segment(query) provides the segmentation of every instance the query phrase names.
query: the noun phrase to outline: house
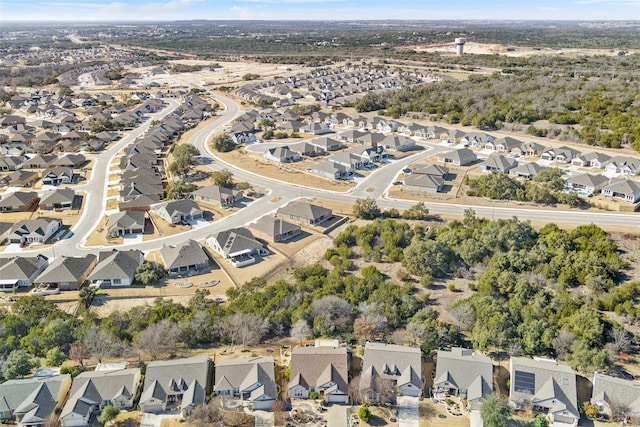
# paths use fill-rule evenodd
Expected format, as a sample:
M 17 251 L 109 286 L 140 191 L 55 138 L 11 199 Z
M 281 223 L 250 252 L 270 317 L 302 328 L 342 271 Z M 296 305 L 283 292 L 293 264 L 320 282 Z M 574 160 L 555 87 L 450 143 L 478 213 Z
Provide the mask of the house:
M 538 358 L 534 359 L 519 357 L 512 357 L 510 361 L 510 404 L 520 411 L 526 406 L 532 406 L 535 413 L 540 413 L 546 416 L 551 426 L 572 427 L 577 426 L 580 416 L 577 405 L 577 399 L 576 376 L 569 366 L 558 364 L 555 360 Z
M 295 200 L 277 210 L 276 214 L 279 218 L 292 220 L 303 225 L 308 225 L 312 226 L 317 225 L 333 217 L 332 210 L 321 206 L 315 205 L 303 200 Z
M 141 385 L 141 372 L 139 368 L 123 369 L 83 372 L 74 378 L 69 397 L 60 414 L 60 422 L 62 427 L 87 427 L 91 425 L 92 418 L 97 416 L 106 405 L 114 406 L 122 410 L 130 410 L 134 408 L 134 400 Z
M 326 160 L 322 162 L 311 166 L 307 170 L 308 172 L 313 173 L 317 175 L 334 180 L 344 179 L 348 179 L 355 171 L 354 165 L 347 165 L 333 161 Z
M 43 255 L 38 255 L 34 257 L 25 257 L 19 256 L 8 258 L 0 258 L 0 291 L 12 291 L 18 288 L 26 288 L 30 287 L 38 276 L 48 266 L 48 258 Z
M 306 123 L 301 127 L 300 127 L 299 131 L 307 134 L 318 135 L 325 134 L 331 132 L 331 128 L 325 123 L 320 123 L 315 121 L 313 122 Z M 287 122 L 290 123 L 292 122 Z
M 259 258 L 268 255 L 268 251 L 261 242 L 255 239 L 250 230 L 242 227 L 223 231 L 210 235 L 206 239 L 206 245 L 215 251 L 235 267 L 240 268 L 258 262 Z
M 134 282 L 136 270 L 144 261 L 144 253 L 136 249 L 128 250 L 125 251 L 113 249 L 112 251 L 100 252 L 98 258 L 96 266 L 87 278 L 90 282 L 91 286 L 98 287 L 112 287 L 131 286 Z
M 373 401 L 380 401 L 383 382 L 391 382 L 398 395 L 403 396 L 419 397 L 422 393 L 423 384 L 421 366 L 421 349 L 391 344 L 372 342 L 367 342 L 365 348 L 362 373 L 360 383 L 360 389 L 366 392 L 366 400 Z
M 151 206 L 151 212 L 162 218 L 169 223 L 174 224 L 185 221 L 192 221 L 203 218 L 203 212 L 194 200 L 188 199 L 183 199 L 179 200 L 175 200 L 159 203 Z
M 628 417 L 640 417 L 640 383 L 636 381 L 617 378 L 595 372 L 593 380 L 592 396 L 589 403 L 598 407 L 599 413 L 610 418 L 623 418 L 627 423 Z
M 70 188 L 58 188 L 43 194 L 38 206 L 42 210 L 59 210 L 72 208 L 76 194 L 74 190 Z
M 74 154 L 68 153 L 54 161 L 52 164 L 53 166 L 74 168 L 78 168 L 87 161 L 86 157 L 82 154 Z
M 174 407 L 181 410 L 183 415 L 189 415 L 196 405 L 205 403 L 207 397 L 212 391 L 213 364 L 208 356 L 196 356 L 188 358 L 179 358 L 161 361 L 153 361 L 148 364 L 145 375 L 143 390 L 139 401 L 139 405 L 142 412 L 151 413 L 159 413 Z
M 576 166 L 583 167 L 592 167 L 596 168 L 601 169 L 611 160 L 611 157 L 603 153 L 595 152 L 591 152 L 579 156 L 572 159 L 571 164 Z
M 382 144 L 382 141 L 387 137 L 381 133 L 372 133 L 366 132 L 364 135 L 356 137 L 354 141 L 355 142 L 361 145 L 375 147 Z
M 514 138 L 508 136 L 504 137 L 492 141 L 493 147 L 496 152 L 510 153 L 516 148 L 522 146 L 523 142 Z
M 415 164 L 411 169 L 411 173 L 415 175 L 428 175 L 434 177 L 440 178 L 444 180 L 447 178 L 449 172 L 449 168 L 442 166 L 434 164 Z
M 296 152 L 292 151 L 289 147 L 285 145 L 285 146 L 270 148 L 265 151 L 263 155 L 265 159 L 281 163 L 287 163 L 297 161 L 301 159 L 300 155 Z
M 8 237 L 10 230 L 13 225 L 13 223 L 5 222 L 0 222 L 0 244 L 3 244 L 4 242 Z
M 62 225 L 62 220 L 55 218 L 39 217 L 39 218 L 27 220 L 21 220 L 14 224 L 10 231 L 8 239 L 10 243 L 32 243 L 43 244 L 59 230 Z
M 530 180 L 534 177 L 538 175 L 542 170 L 547 169 L 547 167 L 542 166 L 534 162 L 528 163 L 521 163 L 516 167 L 509 171 L 509 175 L 521 179 Z
M 410 191 L 414 191 L 430 193 L 437 193 L 443 190 L 445 181 L 441 178 L 436 176 L 431 175 L 417 174 L 412 174 L 404 176 L 404 185 L 406 189 Z
M 16 171 L 22 167 L 22 165 L 27 159 L 26 157 L 18 155 L 19 156 L 9 155 L 7 156 L 0 156 L 0 172 L 9 172 Z
M 290 146 L 289 147 L 291 150 L 301 156 L 314 157 L 325 154 L 327 152 L 323 148 L 316 145 L 311 144 L 305 140 Z
M 399 151 L 401 152 L 411 150 L 415 148 L 416 144 L 415 140 L 403 135 L 387 135 L 380 143 L 380 145 L 384 146 L 386 149 L 394 151 Z
M 6 175 L 0 178 L 0 186 L 25 187 L 30 187 L 37 181 L 39 177 L 37 173 L 23 170 L 17 170 Z
M 599 193 L 605 186 L 609 184 L 609 178 L 603 175 L 594 175 L 586 173 L 582 174 L 574 175 L 566 179 L 566 183 L 570 190 L 581 193 L 585 193 L 589 195 Z
M 56 289 L 64 291 L 71 290 L 79 290 L 96 264 L 97 258 L 95 254 L 89 254 L 83 257 L 74 257 L 60 256 L 54 259 L 40 275 L 36 279 L 34 283 L 38 288 L 51 289 Z
M 218 205 L 222 207 L 228 207 L 241 200 L 244 196 L 242 191 L 230 189 L 228 188 L 215 185 L 210 185 L 208 186 L 202 187 L 191 193 L 193 199 L 199 202 L 214 205 Z
M 120 237 L 129 234 L 133 234 L 144 233 L 145 223 L 145 218 L 146 216 L 144 211 L 122 211 L 108 216 L 107 231 L 107 235 L 111 237 Z
M 535 142 L 528 142 L 513 148 L 512 152 L 521 156 L 532 157 L 539 157 L 546 149 L 544 146 Z
M 602 195 L 608 197 L 618 198 L 630 203 L 635 203 L 640 201 L 640 183 L 629 180 L 620 179 L 612 181 L 611 183 L 602 189 Z
M 454 347 L 450 351 L 442 350 L 438 351 L 434 385 L 436 396 L 446 395 L 455 395 L 468 402 L 468 407 L 473 410 L 479 410 L 482 400 L 487 396 L 493 393 L 493 363 L 489 357 L 474 354 L 472 350 Z
M 18 427 L 44 427 L 54 420 L 56 410 L 60 408 L 71 386 L 71 378 L 69 374 L 8 380 L 0 385 L 0 414 L 2 419 L 11 419 L 16 421 Z
M 301 228 L 299 224 L 295 224 L 270 215 L 265 215 L 259 219 L 254 223 L 250 224 L 249 228 L 255 236 L 275 243 L 285 241 L 298 235 L 301 233 Z
M 341 142 L 332 138 L 326 137 L 317 138 L 306 141 L 307 143 L 319 148 L 325 152 L 330 151 L 335 151 L 341 149 L 345 147 Z
M 248 143 L 248 144 L 255 143 L 257 140 L 256 136 L 255 131 L 235 131 L 230 133 L 231 138 L 235 144 L 239 144 Z
M 337 135 L 341 141 L 343 141 L 351 143 L 355 143 L 358 138 L 362 137 L 368 133 L 363 131 L 357 130 L 348 130 Z
M 494 171 L 502 173 L 508 173 L 509 171 L 517 166 L 517 162 L 513 159 L 501 155 L 495 154 L 491 154 L 485 161 L 481 162 L 478 166 L 479 170 L 486 172 L 492 172 Z
M 253 410 L 270 410 L 278 395 L 274 371 L 274 361 L 272 357 L 262 356 L 246 356 L 239 358 L 219 361 L 215 365 L 215 379 L 214 392 L 219 396 L 228 396 L 252 403 Z
M 209 258 L 200 245 L 195 241 L 190 239 L 178 245 L 163 246 L 160 250 L 160 255 L 167 271 L 170 275 L 183 274 L 189 274 L 200 271 L 207 268 L 209 264 Z
M 553 161 L 561 163 L 571 163 L 574 158 L 578 156 L 580 152 L 567 146 L 558 147 L 550 148 L 543 152 L 540 157 L 544 160 Z
M 491 144 L 494 139 L 494 137 L 485 133 L 479 132 L 467 132 L 464 136 L 460 138 L 460 143 L 465 147 L 469 146 L 479 148 L 486 148 L 488 144 Z
M 54 167 L 45 169 L 42 175 L 42 185 L 51 185 L 56 186 L 62 184 L 68 184 L 72 183 L 73 177 L 73 170 L 69 167 Z
M 477 157 L 475 153 L 469 149 L 465 148 L 454 150 L 439 155 L 437 160 L 445 164 L 450 163 L 456 166 L 465 166 L 470 164 L 476 161 Z
M 314 391 L 319 393 L 321 399 L 328 403 L 349 404 L 348 374 L 349 360 L 349 355 L 345 347 L 316 346 L 318 347 L 295 347 L 291 353 L 290 370 L 290 377 L 287 394 L 290 398 L 309 399 L 309 393 Z
M 617 156 L 612 158 L 606 163 L 605 167 L 605 171 L 611 174 L 615 175 L 619 175 L 634 176 L 640 174 L 640 159 L 635 158 L 626 156 Z
M 25 212 L 35 208 L 39 200 L 38 192 L 18 192 L 20 191 L 7 195 L 6 193 L 0 200 L 0 212 Z

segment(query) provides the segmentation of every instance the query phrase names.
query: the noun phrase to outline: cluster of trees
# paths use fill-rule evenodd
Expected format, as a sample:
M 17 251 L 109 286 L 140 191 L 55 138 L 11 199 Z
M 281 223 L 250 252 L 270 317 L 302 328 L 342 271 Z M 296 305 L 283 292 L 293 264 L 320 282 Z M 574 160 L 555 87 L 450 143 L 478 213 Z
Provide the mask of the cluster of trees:
M 119 131 L 125 129 L 126 126 L 122 123 L 114 120 L 109 120 L 105 118 L 101 118 L 95 120 L 90 127 L 90 132 L 93 134 L 97 134 L 103 131 Z
M 171 150 L 172 160 L 166 170 L 171 174 L 183 178 L 190 173 L 197 164 L 199 164 L 197 158 L 200 154 L 199 150 L 194 146 L 190 144 L 180 144 L 178 145 L 174 145 Z
M 300 137 L 299 133 L 295 132 L 291 132 L 290 134 L 284 131 L 275 131 L 272 129 L 266 129 L 262 134 L 262 138 L 265 140 L 277 139 L 294 138 L 300 138 Z
M 235 150 L 235 144 L 233 140 L 229 134 L 221 134 L 213 137 L 211 143 L 211 147 L 215 150 L 219 152 L 229 152 Z
M 220 64 L 215 63 L 203 64 L 196 64 L 192 65 L 179 63 L 174 63 L 169 70 L 173 73 L 179 73 L 196 72 L 201 71 L 206 68 L 212 69 L 221 68 Z
M 494 171 L 469 181 L 469 189 L 466 195 L 485 197 L 494 200 L 509 200 L 527 202 L 532 202 L 545 205 L 566 204 L 573 207 L 588 206 L 588 202 L 573 192 L 563 192 L 565 185 L 561 170 L 556 168 L 549 168 L 543 170 L 530 181 L 520 181 L 506 174 Z

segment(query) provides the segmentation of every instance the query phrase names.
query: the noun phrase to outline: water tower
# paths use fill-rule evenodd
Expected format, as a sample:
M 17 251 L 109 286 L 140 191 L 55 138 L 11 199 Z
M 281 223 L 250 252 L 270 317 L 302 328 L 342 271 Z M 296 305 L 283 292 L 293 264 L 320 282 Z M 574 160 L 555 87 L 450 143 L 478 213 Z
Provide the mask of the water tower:
M 456 50 L 457 55 L 463 55 L 463 49 L 464 45 L 466 42 L 466 38 L 455 38 Z

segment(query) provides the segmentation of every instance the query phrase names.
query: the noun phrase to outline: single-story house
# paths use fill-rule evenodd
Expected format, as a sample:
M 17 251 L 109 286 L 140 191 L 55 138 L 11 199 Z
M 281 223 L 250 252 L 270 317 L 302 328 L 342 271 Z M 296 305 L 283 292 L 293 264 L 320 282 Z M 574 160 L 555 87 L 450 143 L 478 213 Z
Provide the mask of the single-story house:
M 277 388 L 274 371 L 274 361 L 272 357 L 264 356 L 245 356 L 238 358 L 218 361 L 215 365 L 215 377 L 214 392 L 219 396 L 228 396 L 238 398 L 243 401 L 251 402 L 253 410 L 270 410 L 278 396 Z
M 38 255 L 34 257 L 15 256 L 10 258 L 0 258 L 0 291 L 12 291 L 17 288 L 27 288 L 31 286 L 35 280 L 48 265 L 48 258 L 43 255 Z
M 298 235 L 301 233 L 301 228 L 299 224 L 295 224 L 270 215 L 265 215 L 256 221 L 256 222 L 249 225 L 249 229 L 258 237 L 273 242 L 278 242 L 285 241 Z
M 263 155 L 265 159 L 281 163 L 288 163 L 298 161 L 301 159 L 300 155 L 296 152 L 291 150 L 286 144 L 285 146 L 270 148 L 265 151 Z
M 486 172 L 491 172 L 496 171 L 502 173 L 508 173 L 512 169 L 516 167 L 518 163 L 514 159 L 508 158 L 504 156 L 496 154 L 491 154 L 485 161 L 481 162 L 478 166 L 479 170 Z
M 268 255 L 268 251 L 260 241 L 256 240 L 250 230 L 242 227 L 219 232 L 211 235 L 206 238 L 206 245 L 214 250 L 235 267 L 240 268 L 257 262 L 259 258 Z
M 317 225 L 333 217 L 332 210 L 318 205 L 315 205 L 303 200 L 295 200 L 277 210 L 276 214 L 279 218 L 292 220 L 303 225 Z
M 349 356 L 346 347 L 339 347 L 319 346 L 317 347 L 295 347 L 291 353 L 290 370 L 290 377 L 287 394 L 292 399 L 308 399 L 310 392 L 315 391 L 319 393 L 321 399 L 328 403 L 349 404 L 348 374 Z
M 0 178 L 0 186 L 25 187 L 31 187 L 39 178 L 38 173 L 30 171 L 21 170 L 17 170 L 10 173 L 1 177 Z
M 190 415 L 196 405 L 203 404 L 212 391 L 213 364 L 208 356 L 194 356 L 189 358 L 179 358 L 168 360 L 150 362 L 146 369 L 143 390 L 139 401 L 139 405 L 142 412 L 151 413 L 161 413 L 174 406 L 178 406 L 183 415 Z
M 530 180 L 543 170 L 548 168 L 533 162 L 528 163 L 521 163 L 516 167 L 509 171 L 509 175 L 521 179 Z
M 144 232 L 146 215 L 144 211 L 121 211 L 108 216 L 107 231 L 107 235 L 111 237 L 120 237 L 129 234 L 136 234 Z
M 70 188 L 58 188 L 43 194 L 39 203 L 39 207 L 41 210 L 60 209 L 70 209 L 73 205 L 76 194 L 74 190 Z
M 83 372 L 74 378 L 68 399 L 61 412 L 59 417 L 62 427 L 85 427 L 90 426 L 92 417 L 97 416 L 108 404 L 122 410 L 128 410 L 133 409 L 134 401 L 141 383 L 141 372 L 139 368 L 124 369 L 93 371 Z
M 491 142 L 493 145 L 493 149 L 497 152 L 511 153 L 516 147 L 520 147 L 523 143 L 523 142 L 514 138 L 508 136 L 506 137 L 499 138 Z
M 27 220 L 21 220 L 14 224 L 10 231 L 8 239 L 10 243 L 32 243 L 43 244 L 57 232 L 62 225 L 62 220 L 55 218 L 39 217 L 39 218 Z
M 590 152 L 576 157 L 572 159 L 571 164 L 576 166 L 583 167 L 592 167 L 600 169 L 604 168 L 604 165 L 611 160 L 611 156 L 603 153 L 597 152 Z
M 470 164 L 476 161 L 477 157 L 475 153 L 471 150 L 467 148 L 464 148 L 455 150 L 440 154 L 437 160 L 445 164 L 449 163 L 457 166 L 465 166 Z
M 430 193 L 437 193 L 443 190 L 445 181 L 441 178 L 436 176 L 430 175 L 416 174 L 412 174 L 404 177 L 404 185 L 406 189 L 410 191 L 414 191 Z
M 307 170 L 309 172 L 326 178 L 334 180 L 345 179 L 349 178 L 355 171 L 355 167 L 351 165 L 348 166 L 342 163 L 335 162 L 335 161 L 326 160 L 322 162 L 309 167 Z
M 595 194 L 600 192 L 609 182 L 609 178 L 603 175 L 594 175 L 586 173 L 572 176 L 566 179 L 566 183 L 569 188 L 570 189 L 575 192 L 585 192 L 589 194 Z
M 640 159 L 627 156 L 615 156 L 608 161 L 605 165 L 605 171 L 611 174 L 633 176 L 640 174 Z
M 440 178 L 444 180 L 446 179 L 449 172 L 449 168 L 442 166 L 434 164 L 414 164 L 411 168 L 411 173 L 415 175 L 428 175 L 434 177 Z
M 568 365 L 558 364 L 555 360 L 547 359 L 532 359 L 521 357 L 512 357 L 510 361 L 510 394 L 509 401 L 518 411 L 531 405 L 537 413 L 541 413 L 547 417 L 550 425 L 566 427 L 573 427 L 577 426 L 580 416 L 577 404 L 577 398 L 576 375 Z
M 38 192 L 22 192 L 18 191 L 13 193 L 4 195 L 0 201 L 0 212 L 7 212 L 11 211 L 18 212 L 24 212 L 33 209 L 37 204 L 39 200 Z
M 64 291 L 69 290 L 77 290 L 81 288 L 91 271 L 96 266 L 97 257 L 93 254 L 89 254 L 83 257 L 74 257 L 60 256 L 54 259 L 48 266 L 36 279 L 34 283 L 38 288 L 52 289 L 56 289 Z
M 640 417 L 640 383 L 636 381 L 612 377 L 595 372 L 593 379 L 592 398 L 591 396 L 590 403 L 598 407 L 599 413 L 610 418 L 621 418 L 627 421 L 629 417 Z
M 151 212 L 159 216 L 171 224 L 175 224 L 184 221 L 190 221 L 203 218 L 203 212 L 194 200 L 188 199 L 183 199 L 179 200 L 175 200 L 159 203 L 151 206 Z
M 242 200 L 244 196 L 242 191 L 230 189 L 228 188 L 215 185 L 209 185 L 198 189 L 191 193 L 193 199 L 199 202 L 214 205 L 218 205 L 222 207 L 226 207 L 231 205 L 238 201 Z
M 209 263 L 209 258 L 202 248 L 199 243 L 190 239 L 178 245 L 163 246 L 160 250 L 160 254 L 165 267 L 170 275 L 183 274 L 190 274 L 194 271 L 199 271 L 208 267 Z
M 360 390 L 365 392 L 367 401 L 380 401 L 380 381 L 392 381 L 397 395 L 419 397 L 422 393 L 423 383 L 421 365 L 421 350 L 417 348 L 376 342 L 367 342 L 365 348 L 362 372 L 360 382 Z
M 416 148 L 416 141 L 404 135 L 387 135 L 380 143 L 380 145 L 384 146 L 386 149 L 394 151 L 399 151 L 401 152 L 410 150 Z
M 71 386 L 71 378 L 69 374 L 8 380 L 0 385 L 0 419 L 15 420 L 18 427 L 43 427 L 56 418 L 55 412 L 61 407 Z
M 545 151 L 541 154 L 541 159 L 563 163 L 571 163 L 575 157 L 581 154 L 580 152 L 570 147 L 563 146 L 559 147 L 550 148 Z
M 325 152 L 330 151 L 335 151 L 341 149 L 345 147 L 341 142 L 335 139 L 327 137 L 320 137 L 322 138 L 317 138 L 306 141 L 307 143 L 317 147 L 321 149 Z
M 100 252 L 98 258 L 96 266 L 88 277 L 88 279 L 93 287 L 112 287 L 131 286 L 134 282 L 136 270 L 144 261 L 144 253 L 139 250 L 135 249 L 125 251 L 114 249 L 112 251 Z
M 621 179 L 612 181 L 611 183 L 602 189 L 602 195 L 609 197 L 618 198 L 630 203 L 635 203 L 640 201 L 640 183 L 629 180 Z
M 67 184 L 72 183 L 73 179 L 73 170 L 69 167 L 53 167 L 44 170 L 42 176 L 41 180 L 43 185 L 54 185 Z

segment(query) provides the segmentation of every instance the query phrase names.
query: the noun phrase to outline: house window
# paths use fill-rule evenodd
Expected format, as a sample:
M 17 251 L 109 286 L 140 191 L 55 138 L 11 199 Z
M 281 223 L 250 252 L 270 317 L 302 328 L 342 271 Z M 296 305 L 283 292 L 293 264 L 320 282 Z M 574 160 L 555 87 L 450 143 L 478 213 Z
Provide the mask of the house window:
M 120 279 L 113 279 L 112 283 L 115 285 L 118 285 L 122 283 L 122 280 Z

